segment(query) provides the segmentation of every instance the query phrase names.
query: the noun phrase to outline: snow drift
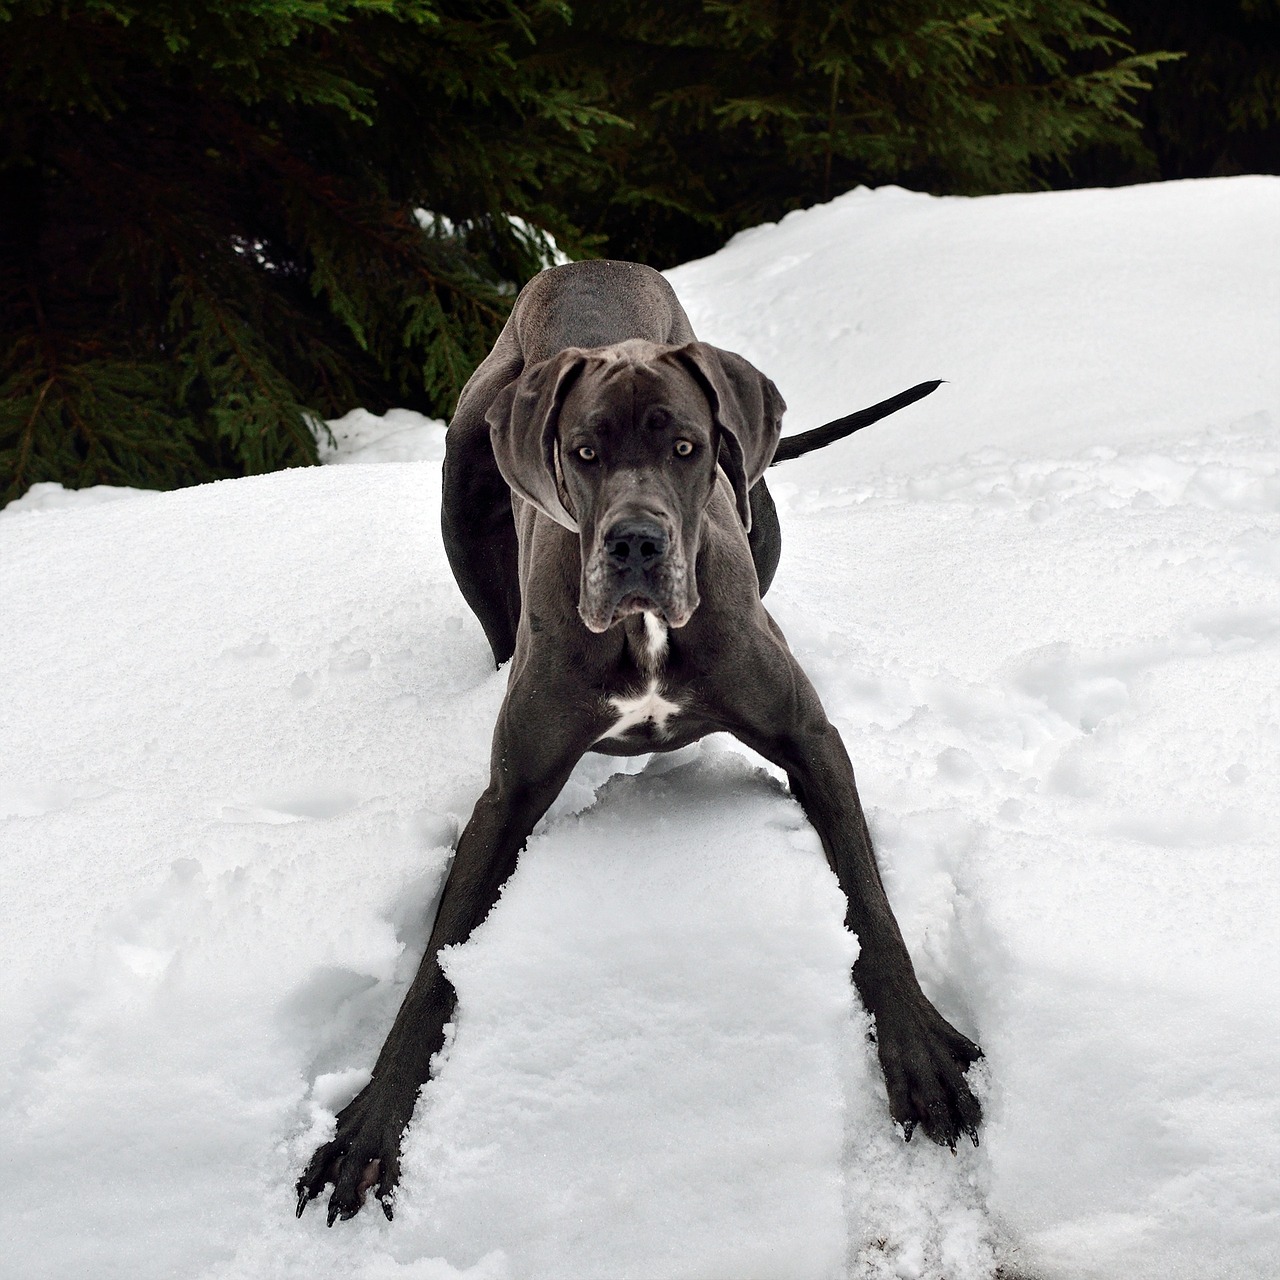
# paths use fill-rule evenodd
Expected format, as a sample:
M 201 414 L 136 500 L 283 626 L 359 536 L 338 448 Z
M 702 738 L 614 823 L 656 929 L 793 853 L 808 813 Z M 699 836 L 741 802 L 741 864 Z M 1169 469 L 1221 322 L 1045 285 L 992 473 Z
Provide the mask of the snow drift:
M 409 1130 L 397 1221 L 293 1219 L 292 1179 L 340 1105 L 360 1087 L 418 958 L 454 835 L 480 790 L 503 680 L 447 572 L 437 532 L 441 427 L 406 415 L 350 415 L 335 427 L 334 465 L 156 495 L 34 493 L 0 517 L 5 708 L 0 725 L 0 1053 L 3 1147 L 13 1184 L 0 1210 L 4 1273 L 25 1277 L 948 1277 L 1268 1277 L 1280 1258 L 1280 878 L 1273 845 L 1280 812 L 1280 178 L 965 200 L 865 190 L 741 236 L 718 255 L 669 273 L 702 338 L 741 351 L 777 380 L 796 432 L 933 376 L 949 384 L 896 418 L 771 474 L 783 521 L 784 559 L 769 602 L 850 746 L 891 894 L 927 993 L 986 1049 L 984 1143 L 955 1155 L 897 1134 L 846 973 L 855 948 L 816 838 L 779 782 L 728 739 L 646 762 L 588 758 L 533 838 L 497 909 L 448 964 L 461 997 L 455 1039 Z

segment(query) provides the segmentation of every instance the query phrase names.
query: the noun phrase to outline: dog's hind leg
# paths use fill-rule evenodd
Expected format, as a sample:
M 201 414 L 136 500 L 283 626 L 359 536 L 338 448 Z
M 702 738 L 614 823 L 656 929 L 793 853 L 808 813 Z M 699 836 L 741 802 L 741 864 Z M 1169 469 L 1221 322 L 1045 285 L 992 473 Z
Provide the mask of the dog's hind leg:
M 521 609 L 518 576 L 518 548 L 509 489 L 494 461 L 486 422 L 461 408 L 449 428 L 444 466 L 441 517 L 442 534 L 447 557 L 462 594 L 481 623 L 498 666 L 512 656 Z
M 759 593 L 762 598 L 771 585 L 780 559 L 781 547 L 780 527 L 775 505 L 763 477 L 751 489 L 749 495 L 752 525 L 748 533 L 748 541 L 759 584 Z

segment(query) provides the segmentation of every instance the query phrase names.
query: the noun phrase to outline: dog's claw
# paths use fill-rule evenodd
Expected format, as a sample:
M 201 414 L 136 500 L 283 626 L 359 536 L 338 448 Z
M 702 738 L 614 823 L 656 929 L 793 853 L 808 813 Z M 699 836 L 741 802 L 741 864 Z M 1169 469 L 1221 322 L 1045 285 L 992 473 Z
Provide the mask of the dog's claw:
M 321 1171 L 310 1166 L 297 1181 L 295 1187 L 297 1194 L 296 1217 L 300 1219 L 311 1202 L 318 1197 L 326 1182 Z
M 411 1112 L 411 1106 L 397 1106 L 394 1097 L 389 1107 L 383 1095 L 367 1087 L 338 1114 L 335 1137 L 317 1149 L 296 1185 L 298 1196 L 297 1213 L 300 1218 L 310 1200 L 317 1199 L 330 1186 L 326 1217 L 328 1227 L 354 1217 L 364 1208 L 372 1191 L 388 1221 L 393 1217 L 392 1201 L 399 1176 L 398 1147 L 405 1124 L 400 1117 Z
M 923 997 L 917 1005 L 878 1017 L 879 1055 L 884 1072 L 892 1117 L 902 1126 L 904 1141 L 910 1142 L 917 1128 L 921 1128 L 928 1139 L 955 1153 L 962 1133 L 976 1142 L 983 1109 L 964 1076 L 967 1069 L 981 1054 L 979 1047 L 951 1027 Z

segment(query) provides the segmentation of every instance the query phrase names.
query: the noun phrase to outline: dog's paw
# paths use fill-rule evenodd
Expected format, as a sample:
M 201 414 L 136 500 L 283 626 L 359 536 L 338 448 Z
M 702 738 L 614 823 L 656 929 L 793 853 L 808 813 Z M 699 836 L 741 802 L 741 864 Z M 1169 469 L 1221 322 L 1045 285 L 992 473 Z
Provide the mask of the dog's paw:
M 969 1066 L 984 1055 L 979 1047 L 951 1026 L 923 996 L 918 1004 L 876 1017 L 876 1043 L 886 1083 L 892 1118 L 902 1125 L 907 1142 L 918 1126 L 928 1138 L 955 1151 L 960 1136 L 967 1135 L 977 1147 L 982 1108 L 964 1076 Z
M 388 1220 L 394 1215 L 390 1196 L 400 1177 L 400 1140 L 408 1119 L 402 1108 L 388 1104 L 371 1083 L 338 1114 L 335 1138 L 318 1148 L 296 1185 L 298 1218 L 311 1200 L 318 1198 L 329 1183 L 334 1185 L 328 1204 L 328 1225 L 353 1217 L 363 1206 L 372 1190 Z

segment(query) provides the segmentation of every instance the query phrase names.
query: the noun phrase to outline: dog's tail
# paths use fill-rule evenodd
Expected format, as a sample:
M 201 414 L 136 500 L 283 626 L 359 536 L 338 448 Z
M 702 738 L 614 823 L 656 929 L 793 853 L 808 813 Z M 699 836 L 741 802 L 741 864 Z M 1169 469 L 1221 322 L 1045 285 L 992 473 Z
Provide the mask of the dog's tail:
M 941 385 L 942 379 L 922 383 L 883 401 L 808 431 L 781 438 L 770 465 L 794 459 L 839 440 L 929 395 Z

